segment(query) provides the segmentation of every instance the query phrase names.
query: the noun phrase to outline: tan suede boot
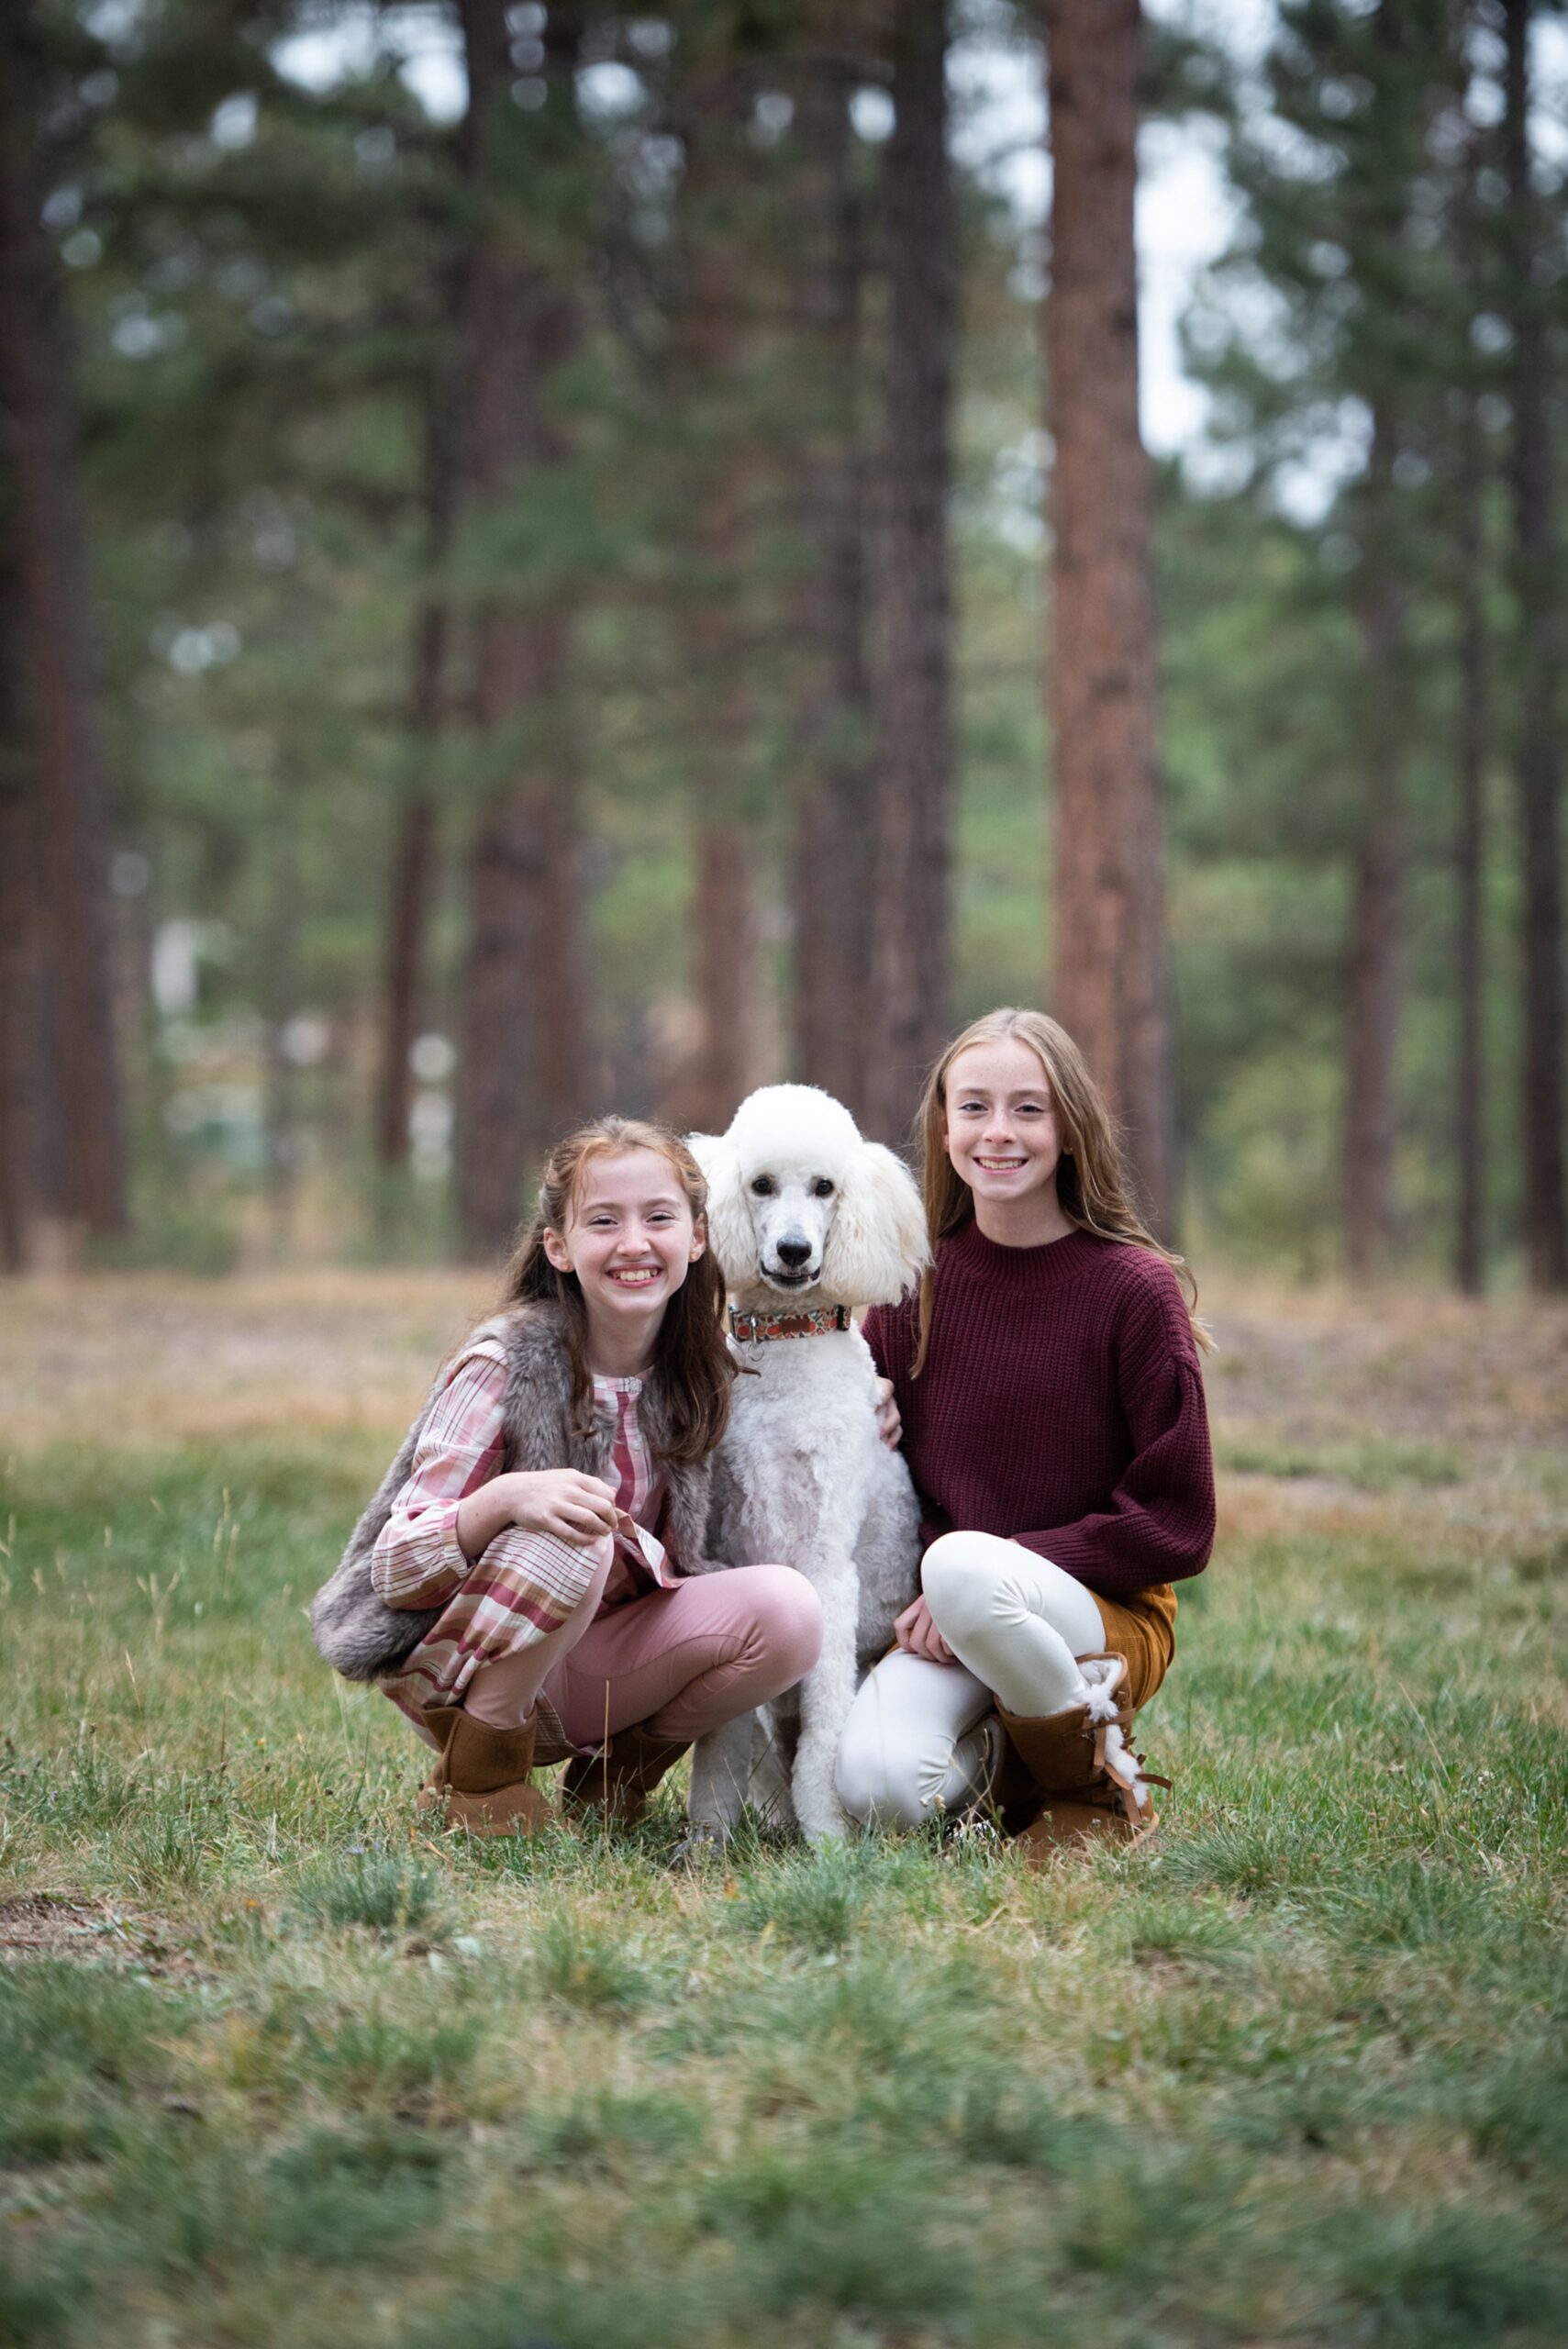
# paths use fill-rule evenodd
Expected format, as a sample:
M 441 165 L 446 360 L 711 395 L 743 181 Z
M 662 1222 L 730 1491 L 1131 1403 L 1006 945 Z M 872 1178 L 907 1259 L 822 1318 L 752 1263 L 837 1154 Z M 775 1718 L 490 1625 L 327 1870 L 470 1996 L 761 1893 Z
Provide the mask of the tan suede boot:
M 639 1724 L 616 1732 L 602 1755 L 581 1756 L 570 1763 L 562 1777 L 563 1800 L 570 1809 L 601 1809 L 619 1825 L 635 1825 L 645 1813 L 648 1797 L 677 1760 L 689 1749 L 690 1741 L 657 1739 Z
M 1153 1832 L 1159 1820 L 1145 1789 L 1150 1783 L 1168 1787 L 1170 1781 L 1148 1776 L 1125 1739 L 1133 1719 L 1131 1708 L 1118 1701 L 1128 1671 L 1123 1655 L 1102 1654 L 1078 1659 L 1091 1693 L 1087 1703 L 1031 1720 L 996 1709 L 1009 1744 L 1013 1770 L 1003 1772 L 1002 1821 L 1029 1860 L 1038 1862 L 1061 1846 L 1105 1840 L 1131 1844 Z M 1021 1772 L 1029 1790 L 1020 1800 L 1014 1792 Z
M 552 1805 L 528 1783 L 535 1754 L 536 1719 L 506 1731 L 484 1722 L 458 1706 L 428 1709 L 424 1719 L 443 1744 L 439 1759 L 417 1800 L 417 1810 L 429 1823 L 448 1831 L 462 1829 L 473 1834 L 535 1833 L 541 1825 L 559 1821 Z

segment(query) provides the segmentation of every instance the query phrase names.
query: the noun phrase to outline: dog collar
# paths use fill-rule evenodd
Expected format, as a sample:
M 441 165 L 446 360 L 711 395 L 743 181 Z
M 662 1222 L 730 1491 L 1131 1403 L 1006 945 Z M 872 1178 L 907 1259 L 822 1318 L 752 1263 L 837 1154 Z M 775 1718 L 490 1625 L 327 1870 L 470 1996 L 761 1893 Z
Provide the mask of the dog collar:
M 771 1339 L 805 1337 L 851 1330 L 852 1326 L 851 1308 L 841 1304 L 789 1314 L 766 1311 L 740 1311 L 731 1307 L 728 1314 L 731 1331 L 738 1342 L 755 1342 Z

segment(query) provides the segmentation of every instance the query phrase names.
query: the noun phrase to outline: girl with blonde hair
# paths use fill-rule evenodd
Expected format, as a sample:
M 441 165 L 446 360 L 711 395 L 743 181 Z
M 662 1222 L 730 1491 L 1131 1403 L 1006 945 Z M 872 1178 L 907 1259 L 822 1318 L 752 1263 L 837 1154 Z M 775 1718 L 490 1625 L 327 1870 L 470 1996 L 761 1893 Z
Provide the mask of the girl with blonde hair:
M 839 1795 L 853 1817 L 908 1824 L 989 1798 L 1032 1854 L 1089 1836 L 1137 1840 L 1155 1824 L 1145 1776 L 1129 1741 L 1133 1717 L 1158 1689 L 1174 1654 L 1175 1583 L 1204 1569 L 1215 1532 L 1213 1474 L 1198 1350 L 1209 1341 L 1183 1286 L 1185 1266 L 1154 1240 L 1135 1208 L 1107 1108 L 1078 1048 L 1057 1022 L 1036 1011 L 1003 1008 L 972 1023 L 944 1052 L 928 1081 L 920 1113 L 924 1195 L 935 1263 L 914 1298 L 869 1315 L 864 1332 L 890 1390 L 886 1425 L 897 1424 L 923 1509 L 922 1593 L 896 1625 L 897 1647 L 863 1683 L 840 1745 Z
M 428 1822 L 478 1832 L 532 1831 L 554 1812 L 529 1779 L 535 1766 L 563 1760 L 566 1802 L 636 1820 L 653 1787 L 695 1739 L 781 1694 L 815 1664 L 821 1638 L 820 1605 L 809 1582 L 780 1564 L 717 1570 L 704 1554 L 712 1456 L 728 1422 L 733 1367 L 721 1330 L 722 1284 L 706 1245 L 705 1177 L 682 1141 L 655 1125 L 607 1116 L 568 1136 L 547 1160 L 535 1216 L 507 1269 L 496 1310 L 448 1361 L 311 1614 L 318 1649 L 346 1676 L 378 1682 L 439 1756 L 417 1803 Z

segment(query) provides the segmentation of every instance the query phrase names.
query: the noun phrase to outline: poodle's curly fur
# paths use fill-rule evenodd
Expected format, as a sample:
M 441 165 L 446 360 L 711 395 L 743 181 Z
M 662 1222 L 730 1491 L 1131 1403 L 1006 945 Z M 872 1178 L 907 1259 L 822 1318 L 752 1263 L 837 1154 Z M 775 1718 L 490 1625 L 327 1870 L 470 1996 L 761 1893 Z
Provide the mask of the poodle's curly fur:
M 773 1815 L 794 1818 L 814 1842 L 846 1831 L 834 1782 L 836 1750 L 861 1673 L 886 1649 L 895 1618 L 918 1591 L 918 1512 L 906 1464 L 879 1441 L 874 1410 L 874 1364 L 858 1328 L 809 1336 L 736 1343 L 741 1364 L 758 1375 L 736 1379 L 729 1429 L 716 1458 L 708 1552 L 728 1564 L 786 1562 L 808 1577 L 823 1601 L 824 1636 L 820 1660 L 798 1688 L 778 1703 L 756 1781 L 759 1795 L 771 1774 Z M 778 1313 L 895 1301 L 914 1286 L 929 1257 L 920 1198 L 909 1171 L 889 1150 L 863 1140 L 846 1108 L 817 1088 L 784 1084 L 762 1089 L 742 1102 L 726 1135 L 689 1138 L 709 1186 L 708 1230 L 733 1306 Z M 694 1765 L 690 1816 L 706 1834 L 727 1840 L 752 1782 L 754 1720 L 746 1717 L 701 1741 Z M 784 1783 L 779 1760 L 798 1718 L 793 1768 Z

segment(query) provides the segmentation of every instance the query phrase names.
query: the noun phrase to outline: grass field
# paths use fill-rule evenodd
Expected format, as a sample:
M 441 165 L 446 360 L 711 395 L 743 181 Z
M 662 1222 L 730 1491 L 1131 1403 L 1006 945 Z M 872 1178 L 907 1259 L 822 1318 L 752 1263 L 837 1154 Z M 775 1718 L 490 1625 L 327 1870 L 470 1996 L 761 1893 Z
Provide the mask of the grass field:
M 414 1742 L 384 1701 L 333 1683 L 311 1653 L 301 1614 L 442 1350 L 483 1297 L 461 1281 L 340 1275 L 203 1286 L 133 1278 L 0 1290 L 5 1738 L 0 1765 L 0 2343 L 415 2349 L 929 2349 L 943 2344 L 1561 2343 L 1568 2299 L 1563 1587 L 1568 1552 L 1568 1317 L 1546 1312 L 1216 1288 L 1210 1390 L 1222 1475 L 1222 1531 L 1211 1572 L 1183 1596 L 1179 1665 L 1145 1722 L 1151 1764 L 1177 1780 L 1155 1848 L 1027 1872 L 986 1839 L 883 1841 L 818 1853 L 753 1842 L 700 1875 L 672 1873 L 676 1790 L 636 1835 L 475 1848 L 413 1834 Z

